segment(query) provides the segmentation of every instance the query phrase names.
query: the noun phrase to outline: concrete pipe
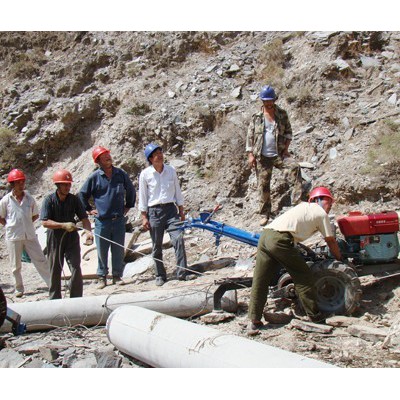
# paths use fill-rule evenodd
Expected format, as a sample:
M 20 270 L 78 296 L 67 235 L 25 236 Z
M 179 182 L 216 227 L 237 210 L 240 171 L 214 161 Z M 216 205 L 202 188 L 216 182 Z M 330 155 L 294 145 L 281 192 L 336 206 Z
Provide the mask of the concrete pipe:
M 136 306 L 122 306 L 112 312 L 107 321 L 107 334 L 110 342 L 122 352 L 131 356 L 153 367 L 178 368 L 196 368 L 205 367 L 210 368 L 223 367 L 227 368 L 236 367 L 240 368 L 253 367 L 280 367 L 284 368 L 293 367 L 335 367 L 329 364 L 308 358 L 245 338 L 224 333 L 215 329 L 182 320 Z
M 197 286 L 193 288 L 189 288 L 118 294 L 42 301 L 8 304 L 9 308 L 21 315 L 21 320 L 27 327 L 27 331 L 49 330 L 58 327 L 66 327 L 78 325 L 92 326 L 105 324 L 110 313 L 121 305 L 139 305 L 145 308 L 177 317 L 185 318 L 210 313 L 213 309 L 213 292 L 209 290 L 209 286 Z M 237 312 L 237 298 L 236 291 L 226 293 L 223 299 L 223 310 L 230 312 Z M 0 332 L 11 332 L 12 325 L 6 320 L 0 328 Z

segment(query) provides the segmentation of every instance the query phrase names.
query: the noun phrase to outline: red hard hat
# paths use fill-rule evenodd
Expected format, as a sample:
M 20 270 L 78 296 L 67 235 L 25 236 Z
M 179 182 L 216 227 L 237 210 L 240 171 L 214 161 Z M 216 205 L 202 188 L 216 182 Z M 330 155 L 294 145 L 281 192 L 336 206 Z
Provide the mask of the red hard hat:
M 334 201 L 334 199 L 331 193 L 328 188 L 322 187 L 319 187 L 315 188 L 310 192 L 309 199 L 308 201 L 311 202 L 316 198 L 323 197 L 327 197 Z
M 92 155 L 94 162 L 97 162 L 98 157 L 102 154 L 106 153 L 110 153 L 110 149 L 109 151 L 107 148 L 100 146 L 96 146 L 92 151 Z
M 21 180 L 26 180 L 26 178 L 22 170 L 16 169 L 12 169 L 14 170 L 11 170 L 7 177 L 7 180 L 9 183 Z
M 53 176 L 53 182 L 56 183 L 72 183 L 73 181 L 71 173 L 68 171 L 63 169 L 55 172 Z

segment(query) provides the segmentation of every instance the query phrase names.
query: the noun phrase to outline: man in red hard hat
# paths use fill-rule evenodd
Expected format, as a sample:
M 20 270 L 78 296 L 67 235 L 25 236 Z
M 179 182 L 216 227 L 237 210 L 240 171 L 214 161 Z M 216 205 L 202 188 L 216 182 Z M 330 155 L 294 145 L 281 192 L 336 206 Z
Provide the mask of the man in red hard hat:
M 314 322 L 322 321 L 324 317 L 317 307 L 313 275 L 310 268 L 294 245 L 307 239 L 319 231 L 323 236 L 332 254 L 337 260 L 341 261 L 342 257 L 339 247 L 333 234 L 328 214 L 331 209 L 334 200 L 332 194 L 327 188 L 319 187 L 310 192 L 309 202 L 303 202 L 276 218 L 264 228 L 259 240 L 256 261 L 253 278 L 249 308 L 250 329 L 254 330 L 262 327 L 261 318 L 268 294 L 268 288 L 273 277 L 283 265 L 292 278 L 297 294 L 309 319 Z
M 61 299 L 61 278 L 64 260 L 65 258 L 70 269 L 71 275 L 69 289 L 71 298 L 76 297 L 82 297 L 83 293 L 83 283 L 81 269 L 81 257 L 79 237 L 75 223 L 75 217 L 82 221 L 83 227 L 86 231 L 86 244 L 91 244 L 93 241 L 93 236 L 91 232 L 91 226 L 82 203 L 76 195 L 70 193 L 71 186 L 73 181 L 71 173 L 65 169 L 54 172 L 53 181 L 57 188 L 55 192 L 47 196 L 44 201 L 42 207 L 40 217 L 42 224 L 47 229 L 47 255 L 50 267 L 51 275 L 51 281 L 49 293 L 50 299 Z
M 301 201 L 302 193 L 302 186 L 301 169 L 299 165 L 291 156 L 289 152 L 289 146 L 292 140 L 292 130 L 287 112 L 276 104 L 277 96 L 274 89 L 271 86 L 267 85 L 261 89 L 259 96 L 262 102 L 261 112 L 254 114 L 248 127 L 246 142 L 246 151 L 248 155 L 248 165 L 256 170 L 258 188 L 260 199 L 260 204 L 259 213 L 262 217 L 260 221 L 260 226 L 265 226 L 268 222 L 271 216 L 271 190 L 270 188 L 273 168 L 277 168 L 286 174 L 287 180 L 293 188 L 289 188 L 291 204 L 293 206 Z
M 92 152 L 93 161 L 101 167 L 91 174 L 81 188 L 79 194 L 81 200 L 87 212 L 95 217 L 95 236 L 98 258 L 98 266 L 97 270 L 98 280 L 98 288 L 101 289 L 105 288 L 107 284 L 108 266 L 108 256 L 109 250 L 111 247 L 111 253 L 113 284 L 122 285 L 126 283 L 122 278 L 123 272 L 125 265 L 124 261 L 125 225 L 125 215 L 129 209 L 134 207 L 136 198 L 136 193 L 133 185 L 128 175 L 123 169 L 113 166 L 113 161 L 110 152 L 107 148 L 100 146 L 96 146 Z M 93 208 L 89 201 L 92 197 L 96 208 Z
M 16 297 L 22 297 L 24 293 L 24 288 L 21 270 L 22 267 L 21 258 L 24 249 L 48 287 L 50 280 L 50 273 L 46 258 L 41 248 L 37 238 L 33 222 L 38 219 L 39 213 L 36 202 L 29 192 L 25 190 L 26 177 L 22 170 L 14 169 L 7 175 L 7 180 L 12 190 L 0 200 L 0 223 L 5 225 L 6 232 L 5 237 L 10 260 L 10 265 L 15 281 L 15 291 Z

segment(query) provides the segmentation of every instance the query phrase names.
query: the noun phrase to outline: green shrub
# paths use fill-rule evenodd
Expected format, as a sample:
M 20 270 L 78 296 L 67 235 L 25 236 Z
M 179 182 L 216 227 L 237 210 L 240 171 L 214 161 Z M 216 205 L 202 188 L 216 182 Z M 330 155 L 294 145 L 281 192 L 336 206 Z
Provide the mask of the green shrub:
M 151 109 L 149 105 L 145 103 L 138 103 L 135 105 L 126 112 L 130 115 L 139 116 L 143 116 L 151 112 Z

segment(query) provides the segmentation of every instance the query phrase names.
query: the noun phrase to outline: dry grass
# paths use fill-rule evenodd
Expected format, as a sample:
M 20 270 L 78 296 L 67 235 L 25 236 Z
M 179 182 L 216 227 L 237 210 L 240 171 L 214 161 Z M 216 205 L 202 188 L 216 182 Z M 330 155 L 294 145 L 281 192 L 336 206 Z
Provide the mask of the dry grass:
M 283 43 L 282 39 L 278 38 L 268 43 L 264 46 L 260 52 L 260 63 L 261 65 L 257 77 L 258 79 L 271 85 L 277 88 L 280 88 L 282 84 L 282 79 L 284 75 L 284 67 L 285 56 L 283 47 Z
M 11 169 L 15 167 L 16 160 L 23 159 L 24 150 L 18 145 L 15 139 L 17 135 L 15 131 L 9 128 L 0 128 L 0 173 L 6 173 Z
M 365 166 L 360 170 L 364 174 L 392 176 L 398 176 L 400 172 L 400 154 L 397 146 L 400 141 L 400 124 L 396 123 L 391 120 L 386 120 L 377 125 L 377 133 L 375 141 L 372 145 L 372 147 L 369 151 Z

